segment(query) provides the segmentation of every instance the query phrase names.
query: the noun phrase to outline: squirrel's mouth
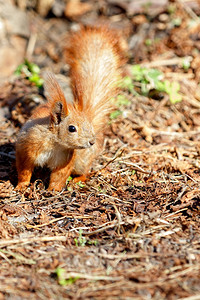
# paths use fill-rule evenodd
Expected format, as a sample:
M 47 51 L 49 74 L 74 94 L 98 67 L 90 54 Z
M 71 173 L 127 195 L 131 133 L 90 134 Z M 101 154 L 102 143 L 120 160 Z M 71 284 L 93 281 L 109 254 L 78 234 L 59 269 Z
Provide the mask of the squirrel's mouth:
M 85 142 L 85 143 L 80 145 L 75 148 L 79 149 L 84 149 L 92 147 L 95 143 L 95 139 L 91 139 Z
M 76 150 L 86 149 L 91 147 L 93 146 L 88 144 L 86 145 L 81 145 L 79 146 L 75 145 L 77 146 L 72 145 L 71 147 L 69 146 L 67 146 L 67 149 L 72 149 L 70 150 L 78 149 Z
M 87 145 L 77 147 L 77 149 L 86 149 L 92 147 L 92 145 L 88 143 Z

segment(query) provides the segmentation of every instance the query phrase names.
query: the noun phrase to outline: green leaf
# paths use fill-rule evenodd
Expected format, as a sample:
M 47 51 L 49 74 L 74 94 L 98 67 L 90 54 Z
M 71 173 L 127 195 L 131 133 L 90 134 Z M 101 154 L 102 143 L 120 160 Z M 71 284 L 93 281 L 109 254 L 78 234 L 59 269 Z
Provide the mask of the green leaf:
M 127 96 L 122 95 L 118 95 L 117 98 L 117 105 L 120 106 L 125 105 L 129 105 L 130 103 L 130 101 L 125 97 Z
M 142 82 L 141 85 L 141 89 L 142 95 L 147 96 L 149 92 L 149 90 L 150 90 L 145 82 Z
M 149 81 L 150 78 L 150 80 L 155 81 L 159 81 L 163 79 L 163 73 L 160 71 L 156 69 L 149 69 L 147 72 L 146 77 Z
M 111 112 L 110 117 L 111 120 L 113 120 L 117 118 L 118 116 L 122 114 L 122 112 L 118 110 L 114 110 L 116 111 Z
M 66 181 L 66 182 L 70 182 L 73 178 L 70 176 L 69 176 Z
M 142 67 L 139 65 L 133 65 L 131 69 L 131 71 L 132 75 L 135 80 L 140 82 L 141 81 L 144 79 L 144 74 L 143 76 L 144 68 L 140 68 Z
M 31 73 L 35 74 L 39 74 L 40 73 L 40 69 L 36 64 L 32 63 L 29 65 L 29 68 L 31 72 Z
M 179 17 L 176 18 L 175 17 L 172 21 L 172 24 L 177 27 L 179 27 L 181 25 L 182 21 L 183 20 Z
M 65 285 L 66 281 L 65 283 L 65 269 L 58 267 L 57 268 L 55 271 L 56 274 L 58 279 L 58 283 L 61 285 Z
M 38 74 L 34 74 L 32 75 L 28 78 L 30 82 L 36 83 L 34 84 L 38 87 L 41 87 L 43 85 L 44 81 Z
M 144 68 L 139 65 L 135 65 L 131 67 L 131 72 L 133 79 L 129 77 L 125 78 L 124 82 L 124 86 L 130 90 L 133 94 L 137 92 L 134 89 L 134 82 L 139 82 L 141 87 L 141 94 L 145 96 L 149 95 L 150 90 L 154 89 L 158 91 L 159 92 L 164 92 L 168 94 L 169 96 L 170 102 L 173 104 L 181 101 L 183 97 L 179 94 L 180 86 L 178 82 L 171 82 L 167 80 L 162 81 L 164 76 L 162 72 L 156 69 L 149 69 L 144 67 Z M 111 120 L 117 117 L 121 114 L 121 111 L 114 111 L 110 116 Z M 186 69 L 190 67 L 190 63 L 188 60 L 184 61 L 183 62 L 183 67 Z M 122 102 L 125 101 L 123 98 L 119 98 L 119 104 L 120 102 L 124 104 L 126 104 Z
M 151 46 L 152 44 L 152 40 L 150 39 L 146 39 L 145 42 L 146 47 L 147 46 Z
M 171 88 L 171 84 L 169 80 L 166 80 L 162 83 L 164 83 L 164 91 L 168 94 L 170 94 Z
M 79 279 L 79 276 L 73 277 L 68 278 L 70 279 L 65 279 L 65 275 L 66 273 L 65 269 L 61 268 L 62 267 L 57 267 L 57 269 L 55 271 L 56 274 L 58 279 L 58 283 L 62 286 L 63 286 L 67 285 L 72 284 L 78 279 Z
M 74 238 L 75 246 L 78 247 L 79 245 L 78 239 L 76 238 Z
M 81 181 L 77 182 L 76 184 L 82 188 L 86 185 Z
M 134 91 L 134 87 L 133 82 L 131 78 L 132 77 L 126 76 L 125 76 L 122 81 L 120 85 L 120 87 L 124 89 L 128 89 L 129 91 L 133 93 Z
M 87 242 L 90 246 L 91 245 L 97 246 L 99 242 L 97 241 L 99 240 L 96 240 L 92 241 L 94 240 L 90 240 Z
M 39 75 L 40 71 L 40 69 L 36 64 L 32 63 L 31 63 L 26 59 L 25 58 L 24 63 L 20 64 L 15 71 L 15 74 L 18 76 L 22 74 L 23 74 L 27 77 L 29 81 L 35 83 L 36 86 L 40 88 L 43 85 L 44 81 Z
M 182 101 L 182 96 L 178 93 L 174 93 L 169 95 L 170 101 L 172 104 L 175 104 Z
M 165 86 L 164 82 L 160 81 L 158 81 L 157 83 L 156 81 L 155 88 L 156 90 L 160 92 L 165 92 Z
M 24 64 L 20 64 L 15 71 L 14 74 L 18 76 L 21 75 L 22 69 L 24 66 Z
M 173 104 L 177 103 L 181 101 L 182 101 L 182 96 L 178 93 L 180 89 L 180 84 L 177 82 L 172 82 L 171 84 L 171 88 L 169 94 L 170 102 Z
M 184 59 L 182 63 L 183 69 L 187 71 L 190 67 L 190 63 L 189 59 Z
M 79 232 L 79 236 L 77 240 L 77 238 L 74 239 L 75 244 L 77 247 L 80 246 L 84 247 L 85 246 L 87 242 L 86 238 L 82 236 L 82 231 L 80 228 Z

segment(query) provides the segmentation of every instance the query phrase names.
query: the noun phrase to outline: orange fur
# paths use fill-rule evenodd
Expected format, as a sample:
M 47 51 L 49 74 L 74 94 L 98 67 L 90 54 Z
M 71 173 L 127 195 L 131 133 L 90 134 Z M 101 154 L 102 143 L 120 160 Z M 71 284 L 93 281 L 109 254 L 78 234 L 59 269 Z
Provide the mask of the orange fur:
M 88 27 L 81 29 L 78 33 L 74 33 L 69 41 L 69 45 L 66 49 L 66 57 L 71 69 L 70 75 L 71 79 L 73 92 L 75 100 L 78 104 L 81 110 L 84 110 L 89 115 L 93 121 L 93 125 L 96 131 L 102 130 L 103 126 L 105 123 L 105 118 L 113 107 L 110 98 L 114 97 L 117 91 L 117 84 L 121 76 L 120 68 L 125 61 L 123 57 L 119 41 L 120 38 L 116 31 L 109 30 L 107 27 L 98 27 L 96 28 Z
M 123 61 L 117 35 L 106 28 L 87 28 L 73 34 L 69 42 L 70 46 L 66 50 L 66 56 L 71 70 L 70 74 L 74 99 L 73 104 L 68 104 L 65 99 L 64 94 L 53 74 L 49 73 L 45 85 L 48 101 L 45 105 L 40 105 L 33 113 L 31 117 L 23 127 L 18 137 L 16 144 L 16 163 L 18 174 L 18 188 L 23 189 L 29 184 L 34 167 L 47 165 L 51 170 L 49 189 L 54 190 L 60 190 L 65 186 L 67 178 L 71 173 L 79 176 L 85 180 L 94 159 L 102 149 L 103 139 L 103 131 L 107 118 L 108 114 L 112 108 L 112 104 L 110 98 L 115 95 L 117 90 L 116 86 L 121 74 L 120 69 Z

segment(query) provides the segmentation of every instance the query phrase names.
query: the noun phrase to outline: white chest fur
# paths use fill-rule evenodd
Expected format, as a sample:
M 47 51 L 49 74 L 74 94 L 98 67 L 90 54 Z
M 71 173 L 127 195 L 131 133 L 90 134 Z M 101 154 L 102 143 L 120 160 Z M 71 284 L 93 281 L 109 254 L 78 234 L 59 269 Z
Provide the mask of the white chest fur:
M 37 157 L 35 161 L 35 163 L 37 166 L 41 166 L 42 167 L 48 164 L 48 162 L 52 156 L 52 151 L 43 151 L 45 152 L 41 152 Z
M 60 166 L 65 164 L 68 161 L 69 153 L 68 149 L 60 149 L 60 147 L 56 147 L 52 150 L 46 150 L 40 153 L 37 157 L 35 161 L 35 165 L 43 167 L 43 166 L 47 166 L 48 167 L 52 170 Z

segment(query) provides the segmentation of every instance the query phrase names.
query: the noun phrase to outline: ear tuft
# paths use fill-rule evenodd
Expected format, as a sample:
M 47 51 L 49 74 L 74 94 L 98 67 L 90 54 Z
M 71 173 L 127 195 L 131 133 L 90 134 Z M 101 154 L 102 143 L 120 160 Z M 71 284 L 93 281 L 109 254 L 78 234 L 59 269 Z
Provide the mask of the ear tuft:
M 63 114 L 63 106 L 61 102 L 56 102 L 53 109 L 52 108 L 51 115 L 51 123 L 53 123 L 55 125 L 61 124 L 60 123 L 65 116 L 65 114 Z
M 64 93 L 55 77 L 55 76 L 52 72 L 48 71 L 49 72 L 46 72 L 44 76 L 45 78 L 45 83 L 44 85 L 46 96 L 49 102 L 52 109 L 52 113 L 57 110 L 62 110 L 62 112 L 63 114 L 68 115 L 69 112 L 68 111 L 67 103 L 65 98 Z M 61 107 L 62 105 L 62 109 Z

